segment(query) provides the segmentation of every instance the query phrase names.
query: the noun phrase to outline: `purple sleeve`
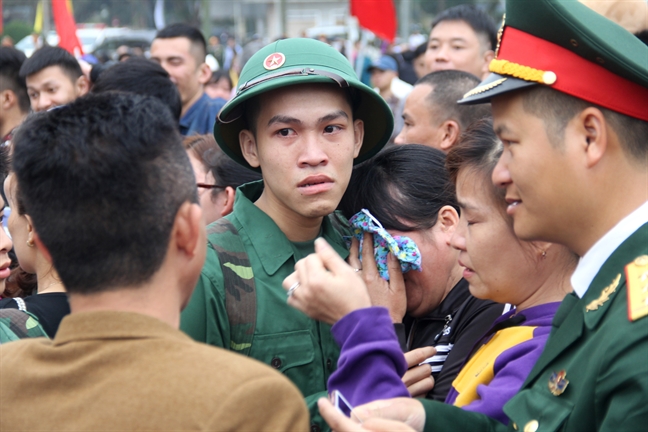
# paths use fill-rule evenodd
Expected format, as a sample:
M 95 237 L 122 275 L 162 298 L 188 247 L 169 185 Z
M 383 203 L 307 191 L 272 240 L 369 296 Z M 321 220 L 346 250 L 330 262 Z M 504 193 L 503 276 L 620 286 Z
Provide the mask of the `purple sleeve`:
M 387 309 L 380 307 L 371 307 L 354 311 L 345 316 L 332 327 L 333 336 L 341 348 L 337 369 L 328 380 L 328 391 L 338 390 L 353 407 L 376 400 L 397 397 L 410 397 L 409 393 L 401 378 L 408 368 Z
M 494 363 L 494 378 L 486 385 L 478 385 L 477 391 L 480 398 L 461 408 L 471 411 L 481 413 L 496 419 L 504 424 L 508 424 L 508 417 L 503 411 L 503 407 L 519 390 L 541 354 L 548 338 L 551 326 L 535 328 L 533 338 L 514 346 L 503 352 L 497 357 Z

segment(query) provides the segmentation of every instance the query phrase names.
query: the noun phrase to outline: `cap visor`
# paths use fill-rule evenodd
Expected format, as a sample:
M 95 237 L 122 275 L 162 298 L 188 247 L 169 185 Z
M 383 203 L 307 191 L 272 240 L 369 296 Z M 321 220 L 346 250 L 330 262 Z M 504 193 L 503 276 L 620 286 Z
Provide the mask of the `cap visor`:
M 538 85 L 538 83 L 492 73 L 476 87 L 464 95 L 464 97 L 456 103 L 469 105 L 474 104 L 489 103 L 492 97 L 509 92 L 531 86 Z

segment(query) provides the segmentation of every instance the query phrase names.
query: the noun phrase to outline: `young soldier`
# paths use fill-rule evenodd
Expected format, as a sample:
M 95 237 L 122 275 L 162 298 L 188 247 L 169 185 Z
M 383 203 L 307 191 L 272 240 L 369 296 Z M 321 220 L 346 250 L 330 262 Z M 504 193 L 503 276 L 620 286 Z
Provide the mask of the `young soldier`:
M 648 62 L 648 48 L 631 34 L 577 2 L 553 0 L 507 0 L 506 17 L 497 58 L 489 65 L 493 74 L 463 99 L 464 103 L 492 102 L 495 129 L 505 148 L 492 179 L 506 190 L 509 214 L 513 217 L 515 232 L 521 238 L 563 243 L 582 257 L 571 281 L 575 291 L 564 299 L 552 323 L 554 327 L 544 351 L 519 392 L 504 406 L 509 430 L 584 431 L 609 430 L 644 431 L 648 422 L 646 395 L 648 391 L 648 163 Z M 357 410 L 357 417 L 365 420 L 362 428 L 369 428 L 367 418 L 374 416 L 405 421 L 417 430 L 507 430 L 505 426 L 489 418 L 445 405 L 403 399 L 380 402 Z M 333 427 L 342 427 L 345 420 L 329 411 Z
M 18 182 L 18 195 L 34 223 L 34 242 L 46 258 L 54 262 L 68 293 L 72 312 L 63 321 L 53 341 L 37 338 L 0 345 L 0 430 L 205 430 L 305 430 L 308 426 L 307 410 L 296 387 L 273 369 L 223 350 L 196 343 L 178 330 L 181 309 L 186 305 L 204 262 L 206 232 L 197 200 L 194 175 L 169 110 L 157 98 L 112 93 L 87 96 L 59 109 L 30 117 L 15 135 L 13 163 Z
M 20 70 L 20 77 L 25 80 L 32 110 L 36 112 L 48 110 L 53 107 L 66 104 L 87 93 L 89 89 L 89 83 L 77 61 L 70 53 L 59 47 L 46 46 L 36 51 L 33 55 L 24 62 Z
M 314 321 L 287 305 L 282 280 L 294 270 L 295 262 L 313 252 L 315 237 L 325 237 L 343 259 L 347 257 L 348 251 L 340 233 L 328 216 L 335 210 L 349 182 L 353 164 L 367 159 L 380 150 L 392 132 L 393 120 L 390 110 L 379 94 L 359 81 L 347 59 L 333 48 L 321 42 L 305 39 L 287 39 L 273 43 L 253 55 L 243 69 L 236 96 L 221 110 L 214 130 L 215 138 L 226 154 L 244 166 L 261 171 L 263 180 L 243 186 L 237 192 L 233 213 L 224 219 L 229 223 L 224 228 L 212 225 L 206 262 L 189 306 L 182 316 L 181 328 L 197 340 L 241 352 L 270 365 L 288 376 L 301 390 L 312 410 L 314 428 L 325 426 L 317 416 L 314 402 L 326 389 L 327 379 L 336 367 L 339 349 L 326 324 Z M 219 248 L 219 229 L 231 237 Z M 243 289 L 238 289 L 227 282 L 238 277 Z M 247 327 L 247 334 L 239 334 L 240 327 Z M 256 287 L 248 287 L 251 279 Z M 250 305 L 251 312 L 244 311 Z

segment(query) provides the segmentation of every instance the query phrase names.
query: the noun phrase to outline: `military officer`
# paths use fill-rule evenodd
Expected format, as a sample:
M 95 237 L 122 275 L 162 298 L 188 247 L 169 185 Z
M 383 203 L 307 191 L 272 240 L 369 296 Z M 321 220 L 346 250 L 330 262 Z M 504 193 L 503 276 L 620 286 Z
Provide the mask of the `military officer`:
M 546 348 L 518 394 L 505 405 L 508 426 L 481 415 L 431 401 L 397 399 L 365 405 L 353 412 L 363 422 L 362 429 L 410 427 L 416 430 L 499 430 L 548 431 L 645 430 L 648 418 L 648 254 L 648 48 L 629 33 L 578 2 L 558 0 L 507 0 L 505 20 L 496 57 L 490 64 L 491 75 L 462 99 L 461 103 L 491 102 L 495 129 L 505 148 L 492 177 L 505 191 L 516 234 L 524 240 L 542 240 L 565 244 L 582 258 L 572 278 L 573 293 L 566 297 L 556 315 Z M 348 430 L 357 427 L 331 410 L 326 401 L 321 401 L 323 414 L 334 428 Z M 406 422 L 396 425 L 388 422 L 396 420 Z
M 282 282 L 293 270 L 296 262 L 314 251 L 314 240 L 319 236 L 326 238 L 344 259 L 348 254 L 337 220 L 328 217 L 336 208 L 349 182 L 353 165 L 370 157 L 381 149 L 392 133 L 393 117 L 387 105 L 377 93 L 359 81 L 347 59 L 327 44 L 310 39 L 288 39 L 271 43 L 251 57 L 242 71 L 236 95 L 220 112 L 214 130 L 215 138 L 225 153 L 244 166 L 261 172 L 263 180 L 238 188 L 233 213 L 210 227 L 207 258 L 194 294 L 181 319 L 181 328 L 198 341 L 232 349 L 268 364 L 282 372 L 296 384 L 306 398 L 311 410 L 313 430 L 327 426 L 317 415 L 316 400 L 325 393 L 327 380 L 336 367 L 339 350 L 327 324 L 312 320 L 287 304 Z

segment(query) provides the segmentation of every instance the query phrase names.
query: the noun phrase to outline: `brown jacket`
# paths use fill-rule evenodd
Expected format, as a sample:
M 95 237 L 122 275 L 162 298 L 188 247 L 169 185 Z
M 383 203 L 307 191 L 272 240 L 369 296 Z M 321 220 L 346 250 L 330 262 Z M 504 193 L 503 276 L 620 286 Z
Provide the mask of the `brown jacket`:
M 0 346 L 0 431 L 23 430 L 104 430 L 121 431 L 130 430 L 277 431 L 308 430 L 309 418 L 302 396 L 290 381 L 267 366 L 239 355 L 195 342 L 179 331 L 158 320 L 144 315 L 124 312 L 94 312 L 68 315 L 62 322 L 54 340 L 27 339 Z

